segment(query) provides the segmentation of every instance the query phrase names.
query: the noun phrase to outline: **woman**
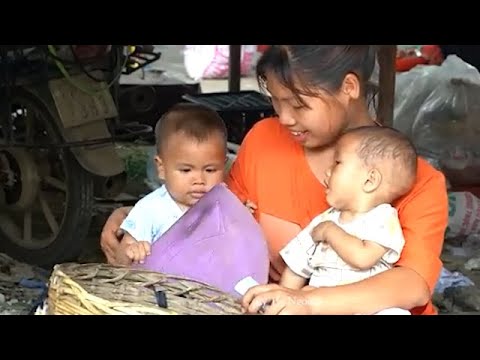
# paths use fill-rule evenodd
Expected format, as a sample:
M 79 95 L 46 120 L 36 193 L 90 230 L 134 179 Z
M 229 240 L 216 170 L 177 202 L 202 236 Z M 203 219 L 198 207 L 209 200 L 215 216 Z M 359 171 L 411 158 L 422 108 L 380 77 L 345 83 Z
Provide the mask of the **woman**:
M 316 215 L 327 209 L 324 183 L 326 171 L 333 163 L 333 146 L 340 135 L 347 129 L 376 124 L 369 113 L 367 84 L 374 68 L 375 52 L 373 45 L 281 45 L 270 47 L 263 55 L 256 66 L 259 82 L 270 95 L 278 117 L 265 119 L 257 123 L 246 136 L 227 180 L 230 189 L 244 202 L 249 201 L 256 205 L 255 217 L 263 229 L 270 247 L 272 284 L 253 288 L 244 296 L 243 304 L 247 312 L 255 313 L 262 309 L 268 314 L 371 314 L 385 308 L 397 307 L 411 310 L 413 314 L 434 314 L 435 310 L 430 299 L 442 266 L 440 258 L 444 234 L 448 220 L 448 202 L 444 176 L 420 158 L 417 180 L 413 190 L 394 204 L 398 211 L 406 242 L 404 253 L 395 268 L 358 283 L 329 288 L 307 289 L 297 291 L 281 288 L 276 284 L 285 266 L 278 252 Z M 119 243 L 114 234 L 128 209 L 120 209 L 111 215 L 102 232 L 101 244 L 110 262 L 114 262 L 110 252 Z

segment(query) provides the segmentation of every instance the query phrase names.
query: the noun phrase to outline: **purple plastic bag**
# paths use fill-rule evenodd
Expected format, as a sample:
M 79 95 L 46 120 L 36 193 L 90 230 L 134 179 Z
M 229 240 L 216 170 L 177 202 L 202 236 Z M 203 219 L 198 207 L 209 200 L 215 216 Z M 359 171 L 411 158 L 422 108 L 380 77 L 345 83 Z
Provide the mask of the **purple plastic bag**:
M 151 249 L 151 255 L 146 258 L 141 268 L 184 277 L 203 282 L 215 287 L 224 292 L 236 297 L 240 296 L 234 289 L 237 283 L 247 277 L 251 277 L 260 284 L 268 283 L 269 261 L 268 247 L 260 227 L 248 210 L 224 184 L 216 186 L 183 215 L 161 238 L 154 242 Z

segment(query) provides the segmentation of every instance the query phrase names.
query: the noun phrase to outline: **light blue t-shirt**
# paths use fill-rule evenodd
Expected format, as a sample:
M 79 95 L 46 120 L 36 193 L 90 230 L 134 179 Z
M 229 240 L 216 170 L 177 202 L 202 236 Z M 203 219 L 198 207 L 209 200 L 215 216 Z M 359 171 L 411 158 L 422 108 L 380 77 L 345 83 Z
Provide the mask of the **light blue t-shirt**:
M 184 213 L 170 195 L 164 185 L 163 185 L 147 195 L 137 202 L 121 225 L 121 229 L 127 232 L 138 241 L 145 241 L 152 243 L 156 240 L 168 230 Z

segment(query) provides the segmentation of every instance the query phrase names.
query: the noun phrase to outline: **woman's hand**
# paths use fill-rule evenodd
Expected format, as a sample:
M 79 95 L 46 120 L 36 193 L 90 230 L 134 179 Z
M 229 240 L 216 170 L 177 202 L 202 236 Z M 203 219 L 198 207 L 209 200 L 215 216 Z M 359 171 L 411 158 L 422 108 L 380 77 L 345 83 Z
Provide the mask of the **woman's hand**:
M 262 285 L 251 288 L 244 296 L 242 302 L 242 306 L 247 314 L 283 315 L 312 315 L 312 308 L 310 302 L 309 302 L 308 291 L 297 290 L 293 290 L 274 284 L 270 284 L 268 285 Z
M 400 266 L 380 273 L 364 280 L 346 285 L 314 288 L 307 286 L 300 290 L 290 290 L 274 284 L 254 287 L 245 294 L 242 303 L 243 307 L 247 313 L 259 313 L 264 308 L 264 314 L 334 315 L 374 314 L 384 309 L 395 307 L 410 309 L 425 305 L 429 300 L 429 289 L 424 279 L 413 270 Z M 409 292 L 405 291 L 404 284 L 409 284 Z
M 101 248 L 105 255 L 109 264 L 114 265 L 119 265 L 116 258 L 116 253 L 123 235 L 123 233 L 120 229 L 121 224 L 128 214 L 131 209 L 130 207 L 122 207 L 113 211 L 107 220 L 102 230 L 100 242 Z

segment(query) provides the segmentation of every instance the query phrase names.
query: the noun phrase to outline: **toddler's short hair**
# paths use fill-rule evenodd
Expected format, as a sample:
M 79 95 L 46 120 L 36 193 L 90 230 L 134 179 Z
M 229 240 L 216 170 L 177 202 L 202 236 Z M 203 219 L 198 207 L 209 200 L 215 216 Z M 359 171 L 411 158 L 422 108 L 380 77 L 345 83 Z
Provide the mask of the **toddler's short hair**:
M 188 103 L 180 103 L 173 106 L 168 112 L 163 115 L 157 123 L 155 129 L 155 135 L 157 152 L 161 154 L 162 148 L 173 134 L 182 133 L 188 137 L 200 142 L 207 140 L 212 134 L 217 133 L 225 140 L 225 148 L 227 140 L 227 130 L 224 121 L 217 112 L 210 108 L 200 104 Z

